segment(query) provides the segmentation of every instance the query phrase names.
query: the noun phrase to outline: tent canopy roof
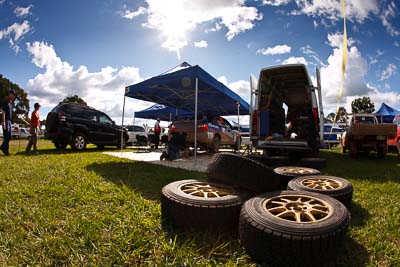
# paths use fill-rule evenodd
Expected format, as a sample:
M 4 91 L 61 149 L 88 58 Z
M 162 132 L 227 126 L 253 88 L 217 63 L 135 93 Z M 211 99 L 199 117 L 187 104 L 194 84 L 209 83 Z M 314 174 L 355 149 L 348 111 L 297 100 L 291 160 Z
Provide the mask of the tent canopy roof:
M 185 110 L 169 107 L 164 105 L 156 104 L 154 105 L 141 111 L 135 112 L 135 117 L 139 118 L 150 119 L 154 119 L 154 120 L 158 118 L 163 121 L 169 121 L 170 119 L 174 119 L 177 117 L 180 119 L 194 118 L 194 113 Z
M 195 82 L 198 77 L 198 114 L 209 115 L 217 115 L 221 116 L 228 115 L 238 115 L 237 102 L 240 106 L 240 114 L 245 115 L 249 114 L 249 104 L 223 84 L 217 80 L 197 65 L 192 66 L 185 62 L 175 68 L 162 74 L 125 88 L 125 96 L 152 102 L 184 110 L 195 113 Z
M 399 111 L 389 106 L 385 103 L 382 103 L 382 104 L 378 111 L 377 110 L 374 114 L 378 116 L 378 121 L 382 122 L 391 123 L 392 123 L 394 118 L 399 112 Z

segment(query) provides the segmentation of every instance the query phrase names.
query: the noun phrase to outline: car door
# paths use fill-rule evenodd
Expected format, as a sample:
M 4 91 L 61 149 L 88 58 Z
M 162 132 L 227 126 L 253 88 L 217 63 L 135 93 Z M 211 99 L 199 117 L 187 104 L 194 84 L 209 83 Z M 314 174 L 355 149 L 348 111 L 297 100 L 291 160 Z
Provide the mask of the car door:
M 104 113 L 100 112 L 97 114 L 99 126 L 101 138 L 101 142 L 104 144 L 115 144 L 117 141 L 117 131 L 114 122 Z
M 229 122 L 226 119 L 222 118 L 221 118 L 223 123 L 222 124 L 222 131 L 223 133 L 221 134 L 222 138 L 222 143 L 225 144 L 234 144 L 235 138 L 234 130 L 233 129 Z

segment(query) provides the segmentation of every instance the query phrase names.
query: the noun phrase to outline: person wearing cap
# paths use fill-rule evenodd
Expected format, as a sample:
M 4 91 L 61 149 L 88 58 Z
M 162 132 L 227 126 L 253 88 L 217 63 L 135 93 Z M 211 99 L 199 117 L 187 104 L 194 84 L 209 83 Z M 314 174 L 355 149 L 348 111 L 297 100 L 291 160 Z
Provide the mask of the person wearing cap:
M 32 145 L 33 147 L 33 151 L 36 156 L 38 154 L 37 147 L 38 132 L 40 127 L 40 117 L 39 110 L 41 106 L 39 103 L 35 103 L 34 106 L 34 110 L 32 113 L 30 123 L 30 131 L 31 137 L 27 145 L 26 149 L 26 153 L 29 153 L 31 149 Z
M 160 138 L 161 131 L 160 122 L 160 118 L 157 118 L 157 120 L 154 127 L 154 141 L 155 149 L 158 149 Z
M 0 147 L 0 149 L 7 157 L 9 154 L 9 143 L 11 139 L 12 133 L 12 117 L 13 107 L 14 101 L 16 97 L 16 93 L 13 89 L 8 92 L 8 97 L 6 102 L 2 107 L 2 116 L 3 138 L 3 142 Z

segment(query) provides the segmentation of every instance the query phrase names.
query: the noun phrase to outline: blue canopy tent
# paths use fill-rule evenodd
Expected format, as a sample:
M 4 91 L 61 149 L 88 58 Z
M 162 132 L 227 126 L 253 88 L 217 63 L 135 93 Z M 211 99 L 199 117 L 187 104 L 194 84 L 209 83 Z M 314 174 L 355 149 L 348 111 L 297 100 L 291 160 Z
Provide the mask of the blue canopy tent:
M 374 113 L 377 117 L 379 122 L 388 123 L 392 123 L 394 118 L 399 112 L 399 111 L 391 107 L 385 103 L 382 103 L 381 108 L 380 106 L 379 110 Z
M 177 118 L 183 119 L 187 119 L 188 118 L 193 119 L 194 117 L 194 113 L 192 112 L 176 108 L 169 107 L 164 105 L 156 104 L 154 105 L 141 111 L 135 112 L 134 115 L 135 118 L 152 119 L 156 120 L 154 119 L 160 118 L 160 120 L 166 121 L 170 121 Z
M 185 62 L 175 68 L 162 74 L 125 88 L 125 96 L 152 102 L 193 112 L 195 120 L 195 125 L 197 125 L 197 120 L 198 114 L 223 116 L 226 115 L 245 115 L 249 114 L 249 104 L 239 96 L 200 67 L 198 65 L 192 66 Z M 195 150 L 196 152 L 197 128 L 195 126 Z

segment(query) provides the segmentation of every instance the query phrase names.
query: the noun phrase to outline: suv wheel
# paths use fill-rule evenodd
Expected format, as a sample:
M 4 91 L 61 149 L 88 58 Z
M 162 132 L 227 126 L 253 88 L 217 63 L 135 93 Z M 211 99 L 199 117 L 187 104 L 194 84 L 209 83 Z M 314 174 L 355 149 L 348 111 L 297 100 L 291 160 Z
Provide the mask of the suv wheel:
M 211 149 L 213 153 L 218 153 L 219 151 L 220 146 L 221 142 L 221 140 L 219 136 L 214 136 L 212 143 L 212 145 Z
M 57 149 L 62 150 L 66 149 L 67 145 L 67 144 L 55 142 L 54 144 L 56 148 Z
M 81 151 L 85 149 L 87 144 L 87 139 L 85 135 L 80 132 L 76 132 L 78 133 L 75 133 L 72 139 L 71 146 L 72 149 L 77 151 Z
M 398 156 L 399 154 L 400 156 L 400 138 L 397 143 Z

